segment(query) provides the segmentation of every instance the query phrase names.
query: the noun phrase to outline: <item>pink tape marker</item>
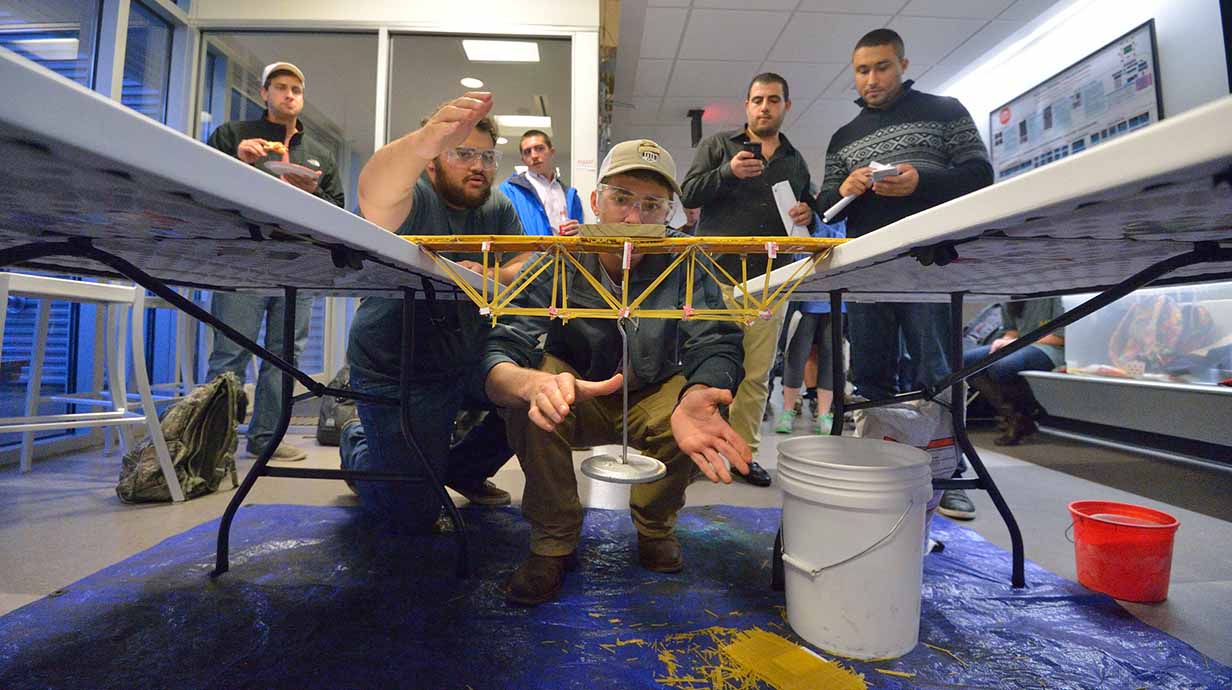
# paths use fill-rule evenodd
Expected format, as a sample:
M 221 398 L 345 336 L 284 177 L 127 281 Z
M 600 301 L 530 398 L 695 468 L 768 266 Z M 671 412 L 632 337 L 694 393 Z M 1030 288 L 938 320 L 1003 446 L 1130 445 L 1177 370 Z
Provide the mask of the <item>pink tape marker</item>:
M 776 258 L 778 246 L 776 242 L 766 242 L 766 248 L 767 254 L 770 259 Z
M 622 268 L 628 271 L 631 267 L 632 245 L 632 242 L 625 242 L 624 247 L 622 263 Z
M 693 316 L 695 312 L 693 307 L 687 305 L 683 307 L 683 318 L 688 319 Z
M 771 311 L 763 309 L 763 310 L 759 311 L 759 317 L 764 320 L 767 320 L 771 318 Z
M 490 251 L 491 245 L 491 240 L 484 240 L 481 245 L 482 252 L 486 253 Z

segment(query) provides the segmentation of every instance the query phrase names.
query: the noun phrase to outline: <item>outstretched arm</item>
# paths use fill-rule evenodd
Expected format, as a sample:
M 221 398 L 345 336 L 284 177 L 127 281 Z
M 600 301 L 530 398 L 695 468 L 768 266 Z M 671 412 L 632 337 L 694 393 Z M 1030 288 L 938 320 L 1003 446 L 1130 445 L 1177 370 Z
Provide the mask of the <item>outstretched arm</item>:
M 724 458 L 743 475 L 749 472 L 748 464 L 752 459 L 752 453 L 748 445 L 730 426 L 720 413 L 720 406 L 730 405 L 733 398 L 731 391 L 699 384 L 687 389 L 671 416 L 671 428 L 678 447 L 690 457 L 712 482 L 731 483 L 732 479 Z

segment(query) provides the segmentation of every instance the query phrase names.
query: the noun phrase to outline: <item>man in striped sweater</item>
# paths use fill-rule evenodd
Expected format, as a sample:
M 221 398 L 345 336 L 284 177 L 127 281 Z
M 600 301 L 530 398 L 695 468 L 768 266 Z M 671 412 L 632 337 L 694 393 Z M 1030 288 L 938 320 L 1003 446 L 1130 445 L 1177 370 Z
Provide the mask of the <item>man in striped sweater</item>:
M 818 208 L 826 209 L 848 195 L 858 196 L 839 217 L 846 217 L 848 237 L 863 236 L 901 219 L 992 184 L 993 173 L 983 141 L 968 111 L 955 99 L 915 91 L 910 80 L 902 81 L 909 64 L 901 36 L 889 29 L 877 29 L 862 37 L 853 51 L 852 63 L 861 112 L 832 136 L 827 152 L 824 184 L 818 200 Z M 852 352 L 852 377 L 858 394 L 872 400 L 883 399 L 895 394 L 900 335 L 915 365 L 914 389 L 938 382 L 950 373 L 949 306 L 945 304 L 869 303 L 849 305 L 849 329 Z M 870 162 L 897 166 L 897 174 L 873 183 Z M 959 499 L 958 492 L 947 492 L 951 501 Z

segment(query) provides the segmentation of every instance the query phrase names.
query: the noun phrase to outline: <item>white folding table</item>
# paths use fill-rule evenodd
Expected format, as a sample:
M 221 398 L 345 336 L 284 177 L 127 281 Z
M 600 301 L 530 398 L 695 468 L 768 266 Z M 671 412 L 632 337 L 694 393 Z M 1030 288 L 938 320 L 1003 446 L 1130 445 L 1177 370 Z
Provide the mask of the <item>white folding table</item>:
M 280 356 L 257 345 L 168 286 L 285 295 L 284 332 L 293 332 L 297 294 L 403 297 L 403 391 L 411 369 L 415 300 L 466 299 L 453 282 L 418 247 L 342 209 L 298 189 L 0 48 L 0 81 L 6 95 L 0 102 L 0 265 L 81 275 L 120 276 L 132 280 L 191 316 L 214 327 L 282 371 L 283 409 L 272 440 L 236 491 L 220 523 L 215 576 L 228 570 L 229 532 L 234 514 L 259 476 L 387 481 L 423 481 L 401 474 L 268 466 L 269 456 L 285 434 L 291 416 L 293 380 L 301 382 L 313 396 L 330 395 L 401 406 L 403 432 L 454 523 L 459 546 L 458 573 L 467 572 L 467 547 L 461 516 L 416 445 L 406 402 L 328 388 L 294 366 L 293 341 L 287 338 Z M 479 287 L 479 275 L 460 271 Z
M 952 375 L 928 388 L 881 401 L 846 403 L 838 395 L 832 435 L 841 432 L 843 411 L 917 399 L 932 399 L 948 388 L 954 400 L 962 400 L 962 382 L 1000 359 L 1146 285 L 1188 284 L 1232 279 L 1232 100 L 1230 96 L 1066 159 L 922 212 L 836 247 L 795 290 L 792 300 L 829 299 L 836 314 L 845 298 L 857 301 L 949 301 L 951 308 Z M 962 368 L 961 333 L 963 298 L 999 301 L 1089 292 L 1100 294 L 972 366 Z M 934 487 L 987 490 L 1010 531 L 1013 556 L 1012 585 L 1024 586 L 1022 538 L 1012 514 L 966 435 L 963 405 L 951 405 L 955 434 L 978 479 L 935 480 Z M 778 269 L 765 278 L 749 282 L 751 291 L 784 283 L 795 265 Z M 840 329 L 832 329 L 834 381 L 844 380 Z M 776 573 L 781 573 L 780 547 L 776 546 Z

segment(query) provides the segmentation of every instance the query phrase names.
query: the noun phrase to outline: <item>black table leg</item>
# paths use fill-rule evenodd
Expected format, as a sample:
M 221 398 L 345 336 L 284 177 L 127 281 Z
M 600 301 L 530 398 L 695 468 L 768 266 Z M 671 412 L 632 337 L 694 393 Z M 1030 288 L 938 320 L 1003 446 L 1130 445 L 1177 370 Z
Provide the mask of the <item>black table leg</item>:
M 232 497 L 221 519 L 217 538 L 216 559 L 215 569 L 209 575 L 215 578 L 229 571 L 229 533 L 234 516 L 255 483 L 258 477 L 267 474 L 267 466 L 270 458 L 282 440 L 289 426 L 294 403 L 293 396 L 294 378 L 288 373 L 282 370 L 280 379 L 282 402 L 280 417 L 270 440 Z M 294 367 L 295 321 L 297 289 L 288 286 L 284 291 L 283 336 L 282 358 Z
M 445 488 L 442 478 L 438 477 L 430 462 L 415 440 L 413 412 L 409 400 L 414 352 L 416 299 L 414 288 L 403 288 L 403 326 L 401 356 L 400 407 L 402 432 L 407 443 L 422 466 L 430 484 L 447 512 L 454 527 L 454 534 L 458 544 L 457 575 L 464 580 L 469 574 L 469 551 L 464 520 Z M 429 283 L 424 282 L 426 305 L 430 311 L 434 303 L 434 294 Z
M 1024 562 L 1025 558 L 1022 535 L 1015 518 L 994 481 L 986 469 L 967 434 L 965 419 L 965 380 L 959 379 L 954 382 L 951 388 L 951 408 L 953 431 L 960 450 L 966 457 L 978 478 L 976 488 L 986 491 L 1006 525 L 1011 539 L 1012 555 L 1012 570 L 1011 583 L 1014 588 L 1025 588 Z M 963 293 L 952 293 L 951 298 L 950 331 L 951 345 L 951 371 L 960 371 L 963 367 L 962 336 L 962 317 Z M 933 483 L 936 488 L 945 488 L 945 480 L 938 480 Z

